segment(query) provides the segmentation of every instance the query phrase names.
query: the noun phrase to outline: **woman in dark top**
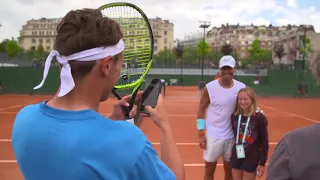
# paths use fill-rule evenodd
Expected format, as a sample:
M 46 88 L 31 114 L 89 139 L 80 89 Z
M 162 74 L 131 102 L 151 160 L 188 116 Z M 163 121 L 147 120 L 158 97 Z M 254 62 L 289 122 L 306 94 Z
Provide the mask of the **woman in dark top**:
M 246 87 L 240 90 L 238 94 L 237 101 L 237 105 L 236 112 L 232 115 L 231 119 L 233 131 L 235 136 L 235 143 L 233 148 L 231 157 L 230 164 L 232 171 L 233 180 L 254 180 L 256 177 L 256 175 L 263 176 L 265 169 L 265 164 L 267 159 L 269 147 L 268 134 L 267 126 L 268 124 L 267 120 L 263 112 L 258 109 L 256 100 L 256 96 L 254 92 L 251 88 Z

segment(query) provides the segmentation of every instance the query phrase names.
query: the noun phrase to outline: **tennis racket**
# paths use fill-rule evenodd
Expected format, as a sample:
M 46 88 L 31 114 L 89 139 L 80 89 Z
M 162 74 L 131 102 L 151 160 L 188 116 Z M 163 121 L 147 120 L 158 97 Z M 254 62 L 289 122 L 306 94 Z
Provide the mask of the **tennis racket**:
M 125 117 L 129 122 L 134 123 L 134 119 L 129 117 L 129 113 L 133 107 L 137 93 L 147 74 L 152 65 L 152 61 L 154 41 L 153 36 L 152 29 L 147 16 L 145 14 L 140 8 L 133 4 L 124 2 L 117 2 L 104 5 L 99 8 L 103 14 L 105 16 L 114 20 L 120 24 L 124 36 L 123 39 L 125 45 L 124 56 L 124 61 L 122 65 L 121 77 L 113 89 L 112 92 L 119 100 L 122 99 L 121 95 L 117 92 L 120 90 L 124 90 L 128 91 L 132 89 L 131 98 L 129 104 L 131 105 L 128 107 L 122 107 Z

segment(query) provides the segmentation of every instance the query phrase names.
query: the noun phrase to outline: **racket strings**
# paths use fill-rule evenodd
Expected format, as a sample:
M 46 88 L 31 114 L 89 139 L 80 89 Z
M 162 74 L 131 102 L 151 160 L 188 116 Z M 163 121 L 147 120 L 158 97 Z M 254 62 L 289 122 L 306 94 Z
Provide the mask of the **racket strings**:
M 122 78 L 118 81 L 117 85 L 122 85 L 131 84 L 140 79 L 140 78 L 145 72 L 148 65 L 151 60 L 150 55 L 152 50 L 150 34 L 148 24 L 138 11 L 130 7 L 122 6 L 117 6 L 115 7 L 108 8 L 101 11 L 105 16 L 110 18 L 118 22 L 121 26 L 122 31 L 124 35 L 123 39 L 125 44 L 124 56 L 124 60 L 122 68 L 122 74 L 126 74 L 128 78 L 124 79 Z

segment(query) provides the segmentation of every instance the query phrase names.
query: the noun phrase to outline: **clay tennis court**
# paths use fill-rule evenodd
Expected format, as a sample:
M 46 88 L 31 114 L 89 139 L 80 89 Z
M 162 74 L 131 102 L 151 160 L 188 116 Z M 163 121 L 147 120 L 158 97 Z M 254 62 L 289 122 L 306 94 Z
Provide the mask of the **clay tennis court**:
M 175 138 L 179 148 L 185 165 L 187 180 L 202 180 L 204 171 L 203 157 L 202 151 L 198 145 L 197 140 L 196 114 L 199 101 L 197 87 L 166 87 L 165 105 L 169 114 L 173 129 Z M 259 106 L 264 110 L 269 122 L 269 138 L 270 144 L 269 159 L 278 141 L 288 132 L 294 129 L 318 123 L 320 119 L 320 114 L 315 107 L 320 107 L 320 101 L 317 99 L 272 98 L 271 98 L 259 98 Z M 49 99 L 53 96 L 7 95 L 0 95 L 0 180 L 24 180 L 20 172 L 16 163 L 11 144 L 11 131 L 16 113 L 24 106 L 33 103 L 37 103 L 43 100 Z M 145 119 L 141 127 L 142 130 L 148 137 L 153 144 L 160 156 L 160 135 L 159 131 L 150 119 Z M 111 99 L 107 102 L 102 103 L 99 110 L 101 114 L 107 115 L 112 109 L 112 104 L 115 100 Z M 220 161 L 215 176 L 217 180 L 221 180 L 224 178 L 223 173 L 222 161 Z

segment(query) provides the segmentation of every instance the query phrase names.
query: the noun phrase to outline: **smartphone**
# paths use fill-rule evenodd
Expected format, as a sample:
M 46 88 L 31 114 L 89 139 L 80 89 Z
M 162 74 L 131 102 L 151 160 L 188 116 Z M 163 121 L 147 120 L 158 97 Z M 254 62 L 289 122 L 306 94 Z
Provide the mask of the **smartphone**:
M 152 79 L 152 80 L 148 86 L 145 89 L 141 99 L 141 103 L 140 112 L 144 113 L 148 115 L 150 114 L 145 110 L 145 106 L 150 106 L 154 108 L 156 107 L 158 98 L 160 93 L 161 93 L 162 87 L 161 79 Z

